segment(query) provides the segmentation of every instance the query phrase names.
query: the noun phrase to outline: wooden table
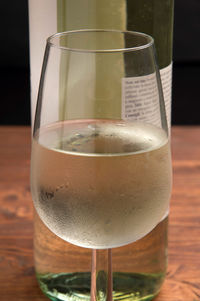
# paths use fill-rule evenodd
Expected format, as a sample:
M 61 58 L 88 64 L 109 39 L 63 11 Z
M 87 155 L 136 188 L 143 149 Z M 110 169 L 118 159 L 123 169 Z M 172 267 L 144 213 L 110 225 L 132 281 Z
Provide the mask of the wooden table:
M 33 264 L 33 248 L 32 237 L 33 233 L 32 220 L 32 210 L 29 180 L 30 154 L 30 128 L 26 127 L 0 127 L 0 301 L 43 301 L 48 300 L 39 289 L 35 278 Z M 200 127 L 173 127 L 172 132 L 173 164 L 174 172 L 174 182 L 172 198 L 169 231 L 169 264 L 167 277 L 159 296 L 154 300 L 159 301 L 200 301 Z

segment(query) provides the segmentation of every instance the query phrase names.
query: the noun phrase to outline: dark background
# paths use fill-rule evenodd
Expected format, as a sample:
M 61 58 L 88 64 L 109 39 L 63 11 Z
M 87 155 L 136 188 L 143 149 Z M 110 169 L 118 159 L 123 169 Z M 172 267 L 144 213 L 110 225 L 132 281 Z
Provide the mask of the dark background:
M 28 1 L 24 0 L 14 1 L 0 0 L 0 26 L 1 30 L 0 37 L 0 83 L 1 95 L 0 118 L 0 124 L 15 125 L 25 125 L 30 124 L 30 93 L 29 70 L 29 51 L 28 28 Z M 200 0 L 175 0 L 174 33 L 174 52 L 173 59 L 174 63 L 173 70 L 173 90 L 172 113 L 172 124 L 189 125 L 196 124 L 200 124 L 200 28 Z

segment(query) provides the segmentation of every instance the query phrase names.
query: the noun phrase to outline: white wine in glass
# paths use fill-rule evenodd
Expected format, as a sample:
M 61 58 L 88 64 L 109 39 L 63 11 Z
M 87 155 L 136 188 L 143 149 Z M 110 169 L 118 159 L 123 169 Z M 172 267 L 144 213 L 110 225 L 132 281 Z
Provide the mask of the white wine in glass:
M 119 299 L 114 295 L 118 288 L 113 289 L 112 264 L 112 249 L 132 243 L 143 237 L 153 229 L 168 213 L 171 188 L 171 160 L 166 117 L 158 68 L 156 64 L 152 38 L 144 34 L 133 32 L 124 32 L 112 30 L 84 30 L 56 34 L 48 39 L 45 55 L 38 98 L 32 146 L 31 181 L 32 193 L 35 207 L 44 224 L 55 234 L 67 242 L 83 248 L 92 249 L 91 283 L 90 294 L 92 300 L 104 300 Z M 114 96 L 116 100 L 122 97 L 123 113 L 122 119 L 115 119 L 115 108 L 107 114 L 106 107 Z M 107 270 L 97 274 L 98 260 L 104 255 L 107 249 Z M 65 120 L 60 120 L 59 102 L 61 97 L 65 103 Z M 82 108 L 82 113 L 71 110 L 73 101 Z M 63 57 L 67 63 L 67 71 L 63 72 Z M 134 114 L 134 107 L 140 106 L 140 114 Z M 129 291 L 123 293 L 123 298 L 127 299 L 131 296 Z M 82 299 L 74 293 L 72 288 L 71 295 L 76 299 Z M 65 88 L 63 92 L 59 88 L 60 80 Z M 112 89 L 113 82 L 118 84 L 118 89 Z M 114 69 L 107 77 L 107 68 Z M 55 76 L 52 81 L 52 71 Z M 76 82 L 74 76 L 77 72 Z

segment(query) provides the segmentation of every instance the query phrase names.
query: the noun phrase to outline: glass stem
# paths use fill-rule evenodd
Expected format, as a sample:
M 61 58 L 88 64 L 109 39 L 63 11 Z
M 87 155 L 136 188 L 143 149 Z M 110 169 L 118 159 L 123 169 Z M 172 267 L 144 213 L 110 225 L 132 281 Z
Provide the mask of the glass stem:
M 96 249 L 92 250 L 92 259 L 91 280 L 91 301 L 112 301 L 113 280 L 112 277 L 112 251 L 111 249 L 101 250 L 94 250 Z

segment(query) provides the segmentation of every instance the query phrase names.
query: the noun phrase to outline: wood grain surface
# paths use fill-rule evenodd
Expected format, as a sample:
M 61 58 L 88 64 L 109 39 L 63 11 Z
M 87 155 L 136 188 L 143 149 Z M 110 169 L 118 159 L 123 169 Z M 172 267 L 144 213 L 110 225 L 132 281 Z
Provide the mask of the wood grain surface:
M 29 180 L 31 135 L 30 128 L 26 127 L 0 127 L 0 301 L 43 301 L 48 300 L 42 293 L 39 288 L 35 278 L 33 263 L 33 244 L 32 240 L 33 234 L 32 218 L 33 214 Z M 174 179 L 169 226 L 169 263 L 167 277 L 160 293 L 154 301 L 200 301 L 200 127 L 173 127 L 172 132 L 173 167 Z

